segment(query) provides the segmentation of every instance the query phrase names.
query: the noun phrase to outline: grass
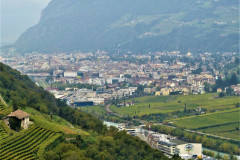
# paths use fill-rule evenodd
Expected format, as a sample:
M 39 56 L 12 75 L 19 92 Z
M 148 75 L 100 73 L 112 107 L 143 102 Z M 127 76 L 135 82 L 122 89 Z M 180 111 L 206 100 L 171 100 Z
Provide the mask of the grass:
M 7 106 L 5 106 L 3 102 L 0 101 L 0 111 L 1 111 L 7 108 Z
M 55 115 L 54 114 L 52 119 L 51 120 L 50 115 L 44 114 L 37 111 L 31 108 L 28 108 L 24 109 L 24 111 L 30 114 L 30 119 L 32 119 L 36 124 L 36 125 L 46 129 L 51 130 L 57 132 L 63 132 L 67 134 L 73 134 L 88 135 L 88 133 L 81 130 L 72 126 L 70 123 L 63 119 L 58 116 Z
M 96 114 L 101 116 L 102 115 L 106 113 L 105 108 L 104 110 L 104 106 L 93 106 L 89 107 L 79 107 L 78 109 L 83 111 L 87 113 L 94 114 L 92 115 Z
M 232 108 L 234 109 L 230 109 L 216 112 L 204 114 L 201 115 L 187 116 L 179 118 L 167 120 L 170 121 L 176 121 L 181 120 L 188 119 L 196 117 L 208 116 L 209 115 L 220 114 L 232 112 L 239 111 L 239 109 L 237 108 Z
M 198 129 L 211 126 L 220 125 L 228 124 L 233 123 L 238 123 L 239 119 L 239 112 L 237 111 L 233 112 L 223 113 L 209 115 L 203 116 L 198 116 L 186 119 L 178 120 L 174 123 L 176 126 L 180 127 L 184 127 L 190 129 Z
M 215 95 L 216 97 L 216 93 L 214 94 L 192 95 L 185 96 L 181 95 L 175 96 L 149 96 L 134 98 L 134 101 L 136 101 L 136 104 L 132 106 L 119 108 L 115 106 L 114 105 L 110 107 L 112 111 L 116 112 L 120 114 L 125 115 L 134 116 L 135 114 L 139 116 L 157 113 L 170 113 L 176 111 L 183 111 L 184 109 L 185 101 L 187 104 L 187 109 L 195 109 L 198 107 L 204 108 L 208 110 L 208 112 L 218 109 L 221 110 L 231 109 L 235 107 L 235 104 L 239 102 L 239 97 L 235 96 L 219 98 L 214 98 Z M 150 103 L 150 107 L 149 109 L 149 105 Z
M 3 122 L 1 120 L 0 123 L 0 140 L 7 138 L 9 135 L 4 126 Z
M 11 112 L 12 108 L 12 107 L 7 106 L 4 104 L 5 103 L 0 100 L 0 114 L 6 115 L 7 114 Z
M 240 140 L 239 119 L 239 109 L 235 109 L 228 112 L 226 111 L 221 112 L 217 112 L 213 114 L 207 114 L 199 116 L 194 116 L 185 118 L 176 119 L 173 124 L 178 127 L 183 127 L 185 128 L 199 131 L 226 137 L 233 139 Z
M 205 129 L 200 129 L 199 131 L 208 133 L 217 135 L 233 139 L 240 140 L 240 131 L 235 128 L 239 128 L 239 124 L 238 122 L 236 123 L 223 125 L 215 127 L 213 127 Z

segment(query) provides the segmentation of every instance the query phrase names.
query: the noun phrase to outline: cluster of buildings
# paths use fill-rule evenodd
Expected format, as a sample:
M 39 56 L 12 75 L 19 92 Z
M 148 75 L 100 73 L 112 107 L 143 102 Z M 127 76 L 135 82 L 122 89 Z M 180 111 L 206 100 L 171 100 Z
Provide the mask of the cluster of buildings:
M 226 65 L 235 61 L 234 57 L 237 57 L 236 53 L 217 53 L 213 54 L 206 52 L 196 56 L 189 52 L 186 54 L 181 54 L 177 51 L 169 52 L 164 52 L 148 53 L 144 55 L 127 53 L 125 54 L 112 54 L 101 51 L 93 53 L 63 53 L 51 54 L 33 53 L 22 56 L 20 55 L 16 56 L 0 57 L 0 61 L 11 66 L 22 73 L 27 75 L 36 81 L 38 85 L 48 89 L 58 98 L 66 97 L 69 103 L 78 102 L 90 102 L 97 105 L 102 104 L 107 100 L 132 96 L 136 91 L 136 87 L 140 85 L 144 86 L 143 93 L 159 96 L 164 96 L 174 94 L 181 94 L 185 95 L 190 94 L 204 94 L 204 83 L 214 84 L 217 77 L 225 77 L 220 71 Z M 71 88 L 70 90 L 66 87 L 64 91 L 49 89 L 51 83 L 56 85 L 61 84 L 88 84 L 93 86 L 97 86 L 99 90 L 94 91 L 89 89 Z M 234 90 L 239 93 L 239 85 Z
M 142 125 L 133 127 L 133 126 L 126 124 L 119 124 L 108 122 L 104 123 L 108 126 L 115 126 L 120 131 L 124 130 L 129 134 L 134 136 L 138 136 L 141 139 L 147 142 L 151 147 L 162 151 L 166 156 L 171 157 L 175 155 L 179 155 L 182 159 L 187 159 L 185 160 L 192 159 L 206 159 L 202 152 L 203 151 L 201 143 L 190 143 L 182 141 L 173 136 L 168 135 L 156 132 L 150 130 L 142 129 L 147 125 Z
M 110 101 L 116 99 L 120 99 L 124 97 L 129 97 L 134 95 L 137 89 L 137 87 L 129 87 L 124 89 L 116 88 L 111 88 L 107 89 L 104 87 L 100 87 L 95 90 L 95 91 L 92 89 L 82 89 L 74 88 L 73 90 L 69 88 L 67 88 L 63 91 L 59 91 L 59 90 L 53 88 L 49 88 L 48 91 L 52 93 L 57 98 L 62 99 L 66 99 L 68 104 L 72 106 L 79 107 L 88 106 L 99 105 L 103 105 L 106 103 L 104 102 Z M 125 106 L 133 105 L 135 103 L 130 102 L 126 102 Z
M 170 157 L 174 155 L 178 155 L 183 159 L 198 159 L 202 158 L 202 144 L 200 143 L 189 143 L 179 140 L 175 137 L 169 135 L 157 133 L 152 131 L 146 131 L 145 129 L 144 134 L 144 136 L 148 138 L 147 139 L 148 144 L 154 148 L 161 150 L 164 154 Z

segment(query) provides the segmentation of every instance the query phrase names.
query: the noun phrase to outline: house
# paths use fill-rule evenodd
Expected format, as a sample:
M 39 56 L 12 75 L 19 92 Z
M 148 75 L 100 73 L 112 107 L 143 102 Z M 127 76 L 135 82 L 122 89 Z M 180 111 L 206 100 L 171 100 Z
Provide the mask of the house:
M 144 92 L 150 94 L 156 92 L 156 88 L 144 88 Z
M 219 88 L 217 90 L 218 94 L 220 92 L 222 92 L 222 90 L 223 89 Z
M 170 93 L 170 89 L 166 88 L 162 88 L 161 91 L 161 95 L 166 96 L 168 96 Z
M 8 116 L 4 117 L 4 122 L 7 126 L 11 127 L 9 122 L 10 118 L 15 118 L 19 120 L 20 122 L 21 120 L 21 127 L 24 129 L 28 129 L 30 123 L 29 118 L 30 114 L 27 113 L 23 111 L 18 109 L 18 110 L 15 111 L 9 114 Z
M 158 90 L 155 94 L 155 96 L 160 96 L 161 94 L 160 90 L 159 92 Z

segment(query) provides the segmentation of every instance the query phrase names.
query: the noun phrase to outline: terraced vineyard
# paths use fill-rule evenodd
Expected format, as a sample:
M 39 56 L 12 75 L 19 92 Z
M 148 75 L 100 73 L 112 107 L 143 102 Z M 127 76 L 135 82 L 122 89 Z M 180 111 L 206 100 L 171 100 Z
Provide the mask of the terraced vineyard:
M 239 116 L 240 110 L 237 108 L 230 110 L 226 111 L 222 111 L 210 114 L 204 114 L 200 116 L 193 116 L 172 120 L 174 121 L 174 125 L 178 127 L 184 127 L 188 129 L 214 134 L 237 140 L 240 140 L 239 120 Z
M 8 134 L 2 125 L 0 123 L 0 140 L 7 138 L 9 135 Z
M 38 152 L 44 152 L 45 147 L 46 147 L 62 135 L 59 133 L 48 130 L 38 127 L 32 127 L 22 135 L 13 137 L 10 137 L 0 142 L 0 159 L 9 160 L 29 160 L 38 158 L 39 155 Z
M 7 108 L 5 104 L 1 101 L 1 98 L 0 101 L 0 111 L 2 111 Z

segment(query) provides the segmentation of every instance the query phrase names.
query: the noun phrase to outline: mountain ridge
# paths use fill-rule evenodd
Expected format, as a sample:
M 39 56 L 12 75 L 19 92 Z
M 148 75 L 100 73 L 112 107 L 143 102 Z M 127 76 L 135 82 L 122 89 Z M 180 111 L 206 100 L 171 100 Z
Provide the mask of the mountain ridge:
M 24 52 L 30 52 L 34 51 L 43 52 L 59 52 L 64 51 L 68 52 L 75 51 L 94 51 L 99 49 L 103 50 L 112 51 L 120 50 L 125 51 L 134 51 L 138 52 L 155 51 L 174 50 L 200 52 L 211 51 L 215 52 L 220 51 L 238 51 L 238 40 L 239 34 L 238 27 L 239 23 L 238 16 L 238 3 L 234 1 L 221 0 L 215 1 L 209 0 L 205 1 L 189 0 L 182 1 L 153 0 L 148 1 L 144 0 L 137 1 L 131 0 L 127 1 L 125 0 L 117 1 L 109 0 L 87 1 L 83 0 L 79 1 L 75 0 L 52 0 L 47 7 L 42 11 L 42 15 L 38 24 L 30 28 L 20 36 L 15 45 L 18 50 Z

